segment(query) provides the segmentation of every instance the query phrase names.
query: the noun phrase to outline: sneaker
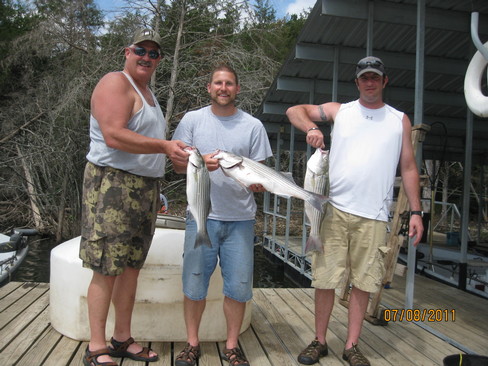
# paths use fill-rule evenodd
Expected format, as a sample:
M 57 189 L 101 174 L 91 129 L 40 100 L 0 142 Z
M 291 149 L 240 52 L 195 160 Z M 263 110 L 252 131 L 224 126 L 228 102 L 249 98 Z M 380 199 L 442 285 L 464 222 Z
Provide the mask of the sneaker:
M 323 344 L 320 343 L 316 337 L 313 342 L 309 345 L 299 354 L 298 358 L 298 362 L 302 364 L 309 365 L 314 364 L 318 362 L 320 358 L 328 355 L 328 348 L 327 343 Z
M 348 361 L 350 366 L 370 366 L 370 363 L 366 357 L 362 354 L 357 345 L 358 344 L 353 344 L 353 346 L 347 350 L 345 349 L 342 356 L 343 360 Z

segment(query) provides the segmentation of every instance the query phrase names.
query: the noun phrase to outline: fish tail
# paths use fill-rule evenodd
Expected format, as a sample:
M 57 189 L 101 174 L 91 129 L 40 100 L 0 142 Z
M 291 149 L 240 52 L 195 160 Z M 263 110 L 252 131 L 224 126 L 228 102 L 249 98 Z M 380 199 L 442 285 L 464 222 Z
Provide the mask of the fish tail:
M 319 236 L 314 235 L 310 235 L 308 239 L 307 240 L 305 248 L 305 254 L 309 253 L 310 252 L 316 252 L 323 253 L 324 249 L 323 250 L 323 245 Z
M 322 213 L 324 213 L 326 204 L 329 200 L 329 198 L 325 196 L 311 192 L 309 193 L 311 193 L 310 197 L 306 199 L 306 203 L 307 202 Z
M 206 231 L 204 232 L 197 232 L 197 234 L 194 247 L 195 249 L 202 245 L 205 245 L 211 248 L 212 246 L 210 239 L 207 232 Z

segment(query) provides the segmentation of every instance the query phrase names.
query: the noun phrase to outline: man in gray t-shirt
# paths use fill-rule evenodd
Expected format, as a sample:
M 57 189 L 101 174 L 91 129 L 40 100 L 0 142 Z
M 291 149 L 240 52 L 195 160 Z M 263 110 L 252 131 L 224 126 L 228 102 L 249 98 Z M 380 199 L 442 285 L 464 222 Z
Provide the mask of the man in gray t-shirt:
M 243 320 L 246 304 L 252 297 L 254 230 L 256 206 L 252 192 L 263 192 L 264 188 L 258 184 L 252 185 L 247 189 L 223 174 L 214 155 L 220 149 L 258 161 L 263 161 L 272 155 L 268 137 L 261 122 L 236 107 L 235 101 L 240 89 L 236 72 L 227 65 L 221 65 L 213 70 L 207 89 L 211 98 L 211 105 L 186 114 L 180 122 L 172 139 L 180 140 L 190 146 L 195 146 L 204 157 L 210 176 L 211 183 L 210 192 L 211 207 L 207 222 L 207 230 L 212 244 L 211 248 L 204 245 L 194 248 L 197 224 L 188 211 L 185 239 L 183 273 L 184 311 L 187 333 L 187 345 L 176 358 L 175 366 L 195 365 L 200 353 L 198 333 L 201 317 L 204 311 L 209 281 L 219 259 L 224 283 L 224 312 L 227 323 L 227 341 L 223 353 L 226 359 L 236 365 L 248 365 L 249 363 L 238 346 L 238 338 Z M 187 167 L 173 163 L 176 172 L 185 173 Z

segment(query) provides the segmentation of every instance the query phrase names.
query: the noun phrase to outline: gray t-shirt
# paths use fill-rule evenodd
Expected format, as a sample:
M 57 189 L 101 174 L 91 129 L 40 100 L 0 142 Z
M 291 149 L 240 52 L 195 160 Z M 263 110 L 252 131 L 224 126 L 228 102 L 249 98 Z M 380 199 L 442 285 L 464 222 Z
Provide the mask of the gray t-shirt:
M 240 110 L 230 117 L 222 117 L 214 115 L 209 105 L 196 111 L 189 112 L 183 117 L 173 135 L 173 140 L 180 140 L 190 146 L 196 147 L 202 155 L 211 153 L 217 150 L 222 150 L 246 157 L 256 161 L 262 161 L 273 155 L 265 128 L 259 120 Z M 256 206 L 252 191 L 243 187 L 231 178 L 225 176 L 221 169 L 210 172 L 211 186 L 210 194 L 211 198 L 211 206 L 209 218 L 224 221 L 238 221 L 251 220 L 255 218 Z

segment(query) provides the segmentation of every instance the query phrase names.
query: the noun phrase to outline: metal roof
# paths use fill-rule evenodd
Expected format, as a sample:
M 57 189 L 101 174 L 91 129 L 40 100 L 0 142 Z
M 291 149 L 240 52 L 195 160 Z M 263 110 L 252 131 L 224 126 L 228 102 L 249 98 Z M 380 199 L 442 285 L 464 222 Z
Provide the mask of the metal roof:
M 464 77 L 469 63 L 476 50 L 471 39 L 471 11 L 479 12 L 479 36 L 482 42 L 488 41 L 488 1 L 430 0 L 317 0 L 297 40 L 294 48 L 283 64 L 256 115 L 265 125 L 274 148 L 278 140 L 282 142 L 282 149 L 288 149 L 292 128 L 285 114 L 287 107 L 298 104 L 319 104 L 329 101 L 347 102 L 358 98 L 358 92 L 353 80 L 356 61 L 369 54 L 380 57 L 386 65 L 389 80 L 384 97 L 385 102 L 406 113 L 414 124 L 422 123 L 432 126 L 423 144 L 423 159 L 463 161 L 466 142 L 466 125 L 468 110 L 464 96 Z M 488 157 L 488 120 L 474 116 L 473 129 L 473 162 L 486 162 Z M 293 141 L 295 150 L 305 150 L 304 133 L 297 131 Z M 328 136 L 328 127 L 324 126 L 324 135 Z M 422 72 L 416 73 L 416 64 Z M 446 144 L 448 153 L 443 153 Z

